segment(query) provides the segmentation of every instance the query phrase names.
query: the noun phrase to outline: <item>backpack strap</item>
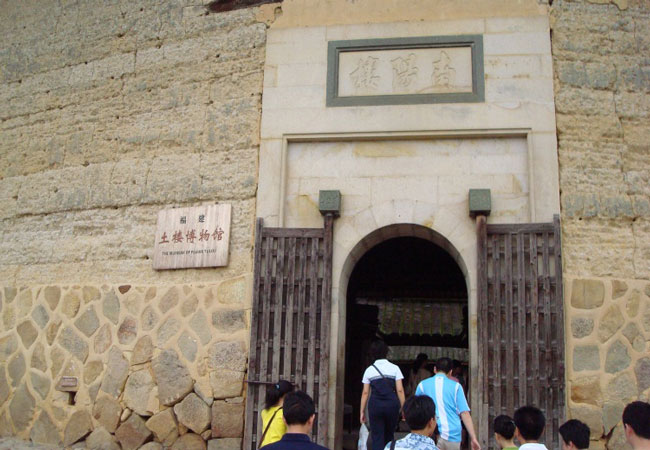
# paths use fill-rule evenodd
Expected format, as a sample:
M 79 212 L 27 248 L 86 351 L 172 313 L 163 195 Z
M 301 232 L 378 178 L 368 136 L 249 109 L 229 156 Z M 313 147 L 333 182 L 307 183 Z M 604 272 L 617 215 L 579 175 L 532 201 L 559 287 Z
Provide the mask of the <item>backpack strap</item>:
M 261 448 L 261 445 L 275 417 L 278 412 L 279 411 L 283 409 L 282 405 L 274 412 L 264 430 L 260 440 L 257 449 Z
M 389 385 L 394 393 L 396 393 L 396 389 L 394 385 L 395 384 L 390 384 L 390 382 L 387 377 L 385 377 L 381 371 L 376 367 L 374 363 L 372 365 L 375 369 L 380 375 L 385 382 L 389 383 Z

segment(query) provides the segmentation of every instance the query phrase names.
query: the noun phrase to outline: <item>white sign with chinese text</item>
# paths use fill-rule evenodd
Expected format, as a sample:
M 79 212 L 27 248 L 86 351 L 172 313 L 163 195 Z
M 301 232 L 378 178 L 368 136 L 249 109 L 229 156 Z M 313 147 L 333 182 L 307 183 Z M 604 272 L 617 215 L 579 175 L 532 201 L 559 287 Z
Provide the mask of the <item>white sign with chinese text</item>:
M 218 204 L 195 207 L 167 209 L 159 212 L 158 217 L 153 259 L 153 269 L 172 269 L 227 266 L 228 256 L 231 216 L 231 204 Z

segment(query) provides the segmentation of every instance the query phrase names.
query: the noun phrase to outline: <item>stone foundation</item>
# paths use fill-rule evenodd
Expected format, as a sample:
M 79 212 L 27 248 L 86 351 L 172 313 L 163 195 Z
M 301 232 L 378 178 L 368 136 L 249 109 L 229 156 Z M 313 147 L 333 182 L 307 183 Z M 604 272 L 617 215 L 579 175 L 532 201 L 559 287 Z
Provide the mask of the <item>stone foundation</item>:
M 115 448 L 134 449 L 151 440 L 175 449 L 206 448 L 206 441 L 210 441 L 210 448 L 240 448 L 243 429 L 244 402 L 243 398 L 249 330 L 249 275 L 206 285 L 149 286 L 111 285 L 8 287 L 0 290 L 0 435 L 18 437 L 40 443 L 68 446 L 85 439 L 89 449 L 113 441 Z M 77 386 L 67 386 L 65 377 L 76 377 Z
M 574 278 L 565 280 L 567 288 L 565 298 L 567 374 L 568 390 L 568 418 L 576 418 L 588 424 L 591 430 L 592 448 L 622 449 L 627 447 L 621 417 L 625 405 L 634 400 L 640 399 L 648 402 L 650 396 L 650 282 L 639 280 Z

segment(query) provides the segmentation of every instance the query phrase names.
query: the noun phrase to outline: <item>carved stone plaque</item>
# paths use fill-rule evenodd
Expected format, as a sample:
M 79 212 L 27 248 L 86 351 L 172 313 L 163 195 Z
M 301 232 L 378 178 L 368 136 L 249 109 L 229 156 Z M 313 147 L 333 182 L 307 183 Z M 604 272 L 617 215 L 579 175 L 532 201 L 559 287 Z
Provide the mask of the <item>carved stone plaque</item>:
M 153 269 L 171 269 L 226 266 L 228 262 L 228 253 L 231 218 L 231 204 L 219 204 L 195 207 L 167 209 L 159 212 L 155 241 L 153 264 Z
M 345 41 L 333 41 L 329 43 L 327 106 L 337 106 L 458 102 L 481 102 L 484 98 L 484 88 L 482 36 L 455 36 Z

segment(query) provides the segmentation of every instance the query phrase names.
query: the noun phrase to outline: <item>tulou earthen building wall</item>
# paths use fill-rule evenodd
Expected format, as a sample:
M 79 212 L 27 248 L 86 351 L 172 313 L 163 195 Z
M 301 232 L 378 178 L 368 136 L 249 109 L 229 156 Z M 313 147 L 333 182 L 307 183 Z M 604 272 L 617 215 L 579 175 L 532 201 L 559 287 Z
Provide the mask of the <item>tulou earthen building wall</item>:
M 636 399 L 648 400 L 650 393 L 650 196 L 650 9 L 647 2 L 626 1 L 608 2 L 573 2 L 556 0 L 552 6 L 551 18 L 563 231 L 563 255 L 565 288 L 568 415 L 585 421 L 591 428 L 592 448 L 628 449 L 620 417 L 626 403 Z
M 0 57 L 0 392 L 0 435 L 65 446 L 84 439 L 89 447 L 134 449 L 151 440 L 178 448 L 220 448 L 240 448 L 243 424 L 243 381 L 247 358 L 254 219 L 262 80 L 266 25 L 258 19 L 258 7 L 217 14 L 210 13 L 202 1 L 2 2 Z M 228 267 L 213 269 L 153 271 L 151 261 L 158 210 L 216 202 L 233 204 Z M 77 377 L 78 387 L 69 387 L 63 377 Z

